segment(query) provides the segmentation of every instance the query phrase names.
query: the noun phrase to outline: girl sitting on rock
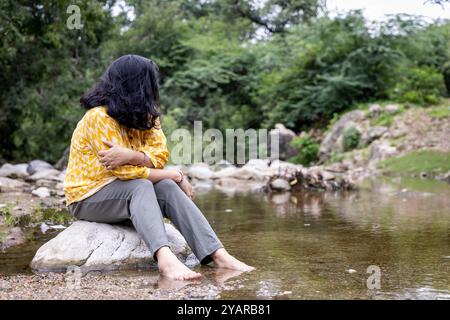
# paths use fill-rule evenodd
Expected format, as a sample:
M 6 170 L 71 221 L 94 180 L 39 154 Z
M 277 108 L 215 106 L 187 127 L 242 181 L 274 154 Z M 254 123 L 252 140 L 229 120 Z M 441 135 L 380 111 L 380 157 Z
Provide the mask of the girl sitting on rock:
M 216 267 L 245 271 L 249 271 L 254 269 L 233 257 L 226 251 L 204 216 L 194 203 L 191 185 L 181 171 L 163 169 L 169 155 L 166 145 L 166 139 L 161 128 L 158 109 L 159 95 L 157 66 L 153 61 L 136 55 L 126 55 L 113 62 L 108 68 L 94 88 L 81 98 L 81 105 L 88 110 L 78 124 L 72 136 L 69 161 L 65 181 L 65 193 L 69 210 L 76 218 L 89 221 L 107 223 L 115 223 L 130 219 L 157 262 L 160 272 L 167 277 L 179 280 L 187 280 L 201 277 L 201 274 L 191 270 L 178 260 L 171 250 L 164 226 L 163 217 L 169 218 L 179 230 L 201 263 L 206 264 L 213 262 Z

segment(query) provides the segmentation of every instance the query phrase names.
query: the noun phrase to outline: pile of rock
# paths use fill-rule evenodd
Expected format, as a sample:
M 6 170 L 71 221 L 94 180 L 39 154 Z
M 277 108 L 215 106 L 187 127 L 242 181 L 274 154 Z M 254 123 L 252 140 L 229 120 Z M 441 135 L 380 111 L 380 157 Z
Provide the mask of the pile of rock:
M 205 163 L 201 163 L 195 164 L 187 168 L 187 174 L 192 180 L 195 189 L 203 189 L 216 188 L 228 193 L 250 192 L 273 191 L 289 191 L 292 189 L 321 189 L 326 190 L 349 189 L 353 188 L 354 184 L 351 177 L 342 172 L 338 172 L 334 170 L 319 166 L 307 168 L 302 166 L 278 160 L 273 161 L 258 159 L 251 159 L 248 163 L 241 167 L 237 167 L 230 164 L 227 167 L 217 170 Z
M 6 163 L 0 167 L 0 192 L 30 192 L 34 195 L 40 198 L 47 198 L 51 196 L 64 197 L 63 184 L 65 176 L 65 171 L 56 170 L 51 164 L 41 160 L 34 160 L 29 163 L 15 164 L 15 165 Z
M 327 133 L 321 143 L 319 151 L 319 155 L 321 162 L 325 162 L 334 155 L 343 154 L 345 150 L 343 150 L 343 141 L 345 132 L 352 128 L 359 132 L 361 145 L 366 146 L 361 150 L 355 149 L 350 156 L 348 155 L 340 161 L 350 170 L 369 169 L 374 168 L 376 163 L 391 157 L 399 155 L 399 151 L 396 147 L 391 145 L 389 139 L 392 135 L 392 128 L 385 126 L 377 125 L 373 125 L 374 120 L 382 114 L 393 115 L 397 114 L 401 108 L 397 105 L 391 104 L 383 107 L 378 104 L 369 105 L 368 111 L 357 110 L 351 111 L 343 115 L 332 127 Z

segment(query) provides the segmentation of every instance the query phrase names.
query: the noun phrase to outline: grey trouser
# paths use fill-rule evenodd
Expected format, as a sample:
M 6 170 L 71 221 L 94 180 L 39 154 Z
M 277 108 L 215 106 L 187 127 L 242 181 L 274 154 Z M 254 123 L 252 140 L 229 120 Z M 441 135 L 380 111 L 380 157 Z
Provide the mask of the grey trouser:
M 164 246 L 170 247 L 163 220 L 163 216 L 169 218 L 184 237 L 196 256 L 203 265 L 212 261 L 211 254 L 223 246 L 208 222 L 201 212 L 193 202 L 179 187 L 173 180 L 167 179 L 162 180 L 155 184 L 146 179 L 126 180 L 128 181 L 115 180 L 91 196 L 85 199 L 70 205 L 69 210 L 77 219 L 105 223 L 116 223 L 131 220 L 135 228 L 150 250 L 152 256 L 156 259 L 155 254 L 157 250 Z

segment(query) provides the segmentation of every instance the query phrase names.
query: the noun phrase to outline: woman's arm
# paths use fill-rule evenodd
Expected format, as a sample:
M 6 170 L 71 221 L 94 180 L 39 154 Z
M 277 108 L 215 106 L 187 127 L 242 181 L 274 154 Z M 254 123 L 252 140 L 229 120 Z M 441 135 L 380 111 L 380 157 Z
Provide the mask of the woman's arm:
M 182 182 L 183 176 L 183 174 L 179 171 L 175 170 L 155 169 L 151 169 L 148 178 L 151 182 L 156 183 L 164 179 L 169 179 L 173 180 L 178 183 Z
M 146 166 L 144 167 L 154 168 L 147 163 L 151 163 L 145 153 L 133 150 L 119 145 L 106 140 L 107 141 L 103 141 L 105 146 L 109 147 L 109 149 L 103 150 L 98 152 L 100 158 L 100 162 L 105 165 L 109 169 L 115 169 L 123 165 Z
M 162 129 L 160 127 L 147 130 L 144 134 L 144 138 L 145 142 L 143 146 L 138 149 L 138 151 L 133 150 L 107 140 L 103 141 L 104 146 L 110 148 L 99 152 L 100 160 L 107 168 L 114 169 L 125 164 L 144 167 L 162 169 L 168 160 L 169 154 L 166 145 L 166 139 Z
M 144 136 L 144 144 L 138 151 L 145 153 L 147 157 L 145 161 L 145 166 L 152 168 L 162 169 L 167 162 L 169 157 L 169 153 L 166 144 L 166 138 L 162 130 L 159 120 L 156 120 L 156 127 L 149 130 L 145 131 Z
M 90 144 L 91 150 L 98 158 L 99 164 L 103 164 L 108 171 L 121 180 L 126 180 L 144 178 L 148 177 L 150 169 L 143 166 L 135 166 L 127 164 L 119 165 L 117 159 L 122 159 L 122 157 L 115 157 L 113 162 L 111 158 L 104 159 L 105 141 L 112 141 L 115 146 L 114 153 L 119 153 L 129 155 L 129 153 L 119 146 L 124 144 L 117 122 L 110 118 L 102 108 L 93 108 L 87 112 L 84 125 L 86 129 L 86 138 Z
M 121 166 L 124 164 L 138 165 L 142 166 L 148 159 L 145 153 L 135 151 L 107 141 L 103 141 L 110 149 L 99 152 L 100 160 L 108 169 L 116 168 Z M 147 179 L 154 183 L 156 183 L 164 179 L 170 179 L 174 180 L 190 199 L 194 200 L 194 193 L 191 185 L 188 180 L 183 174 L 181 170 L 174 170 L 154 169 L 152 168 L 149 172 Z

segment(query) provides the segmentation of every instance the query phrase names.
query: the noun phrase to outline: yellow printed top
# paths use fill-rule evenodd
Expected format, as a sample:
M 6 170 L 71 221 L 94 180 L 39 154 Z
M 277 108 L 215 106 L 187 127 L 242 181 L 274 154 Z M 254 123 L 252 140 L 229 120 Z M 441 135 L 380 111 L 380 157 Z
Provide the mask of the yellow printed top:
M 114 119 L 108 115 L 106 107 L 96 107 L 87 111 L 83 118 L 79 121 L 73 134 L 71 141 L 69 161 L 65 178 L 65 193 L 67 206 L 73 203 L 84 199 L 92 195 L 103 187 L 116 179 L 125 180 L 144 178 L 148 177 L 150 169 L 144 166 L 124 165 L 109 171 L 99 160 L 98 151 L 109 149 L 102 141 L 106 140 L 134 150 L 145 152 L 155 168 L 163 168 L 169 157 L 169 153 L 166 147 L 166 138 L 159 125 L 155 128 L 144 131 L 135 129 L 129 129 L 121 125 Z

